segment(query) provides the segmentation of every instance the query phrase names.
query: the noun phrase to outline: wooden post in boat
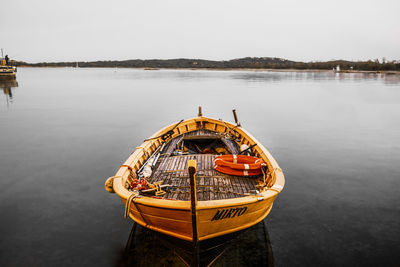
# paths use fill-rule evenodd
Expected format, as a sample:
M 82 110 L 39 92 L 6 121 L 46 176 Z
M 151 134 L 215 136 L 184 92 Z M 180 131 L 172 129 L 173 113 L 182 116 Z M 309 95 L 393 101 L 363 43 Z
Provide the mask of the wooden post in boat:
M 196 188 L 195 173 L 197 168 L 197 164 L 196 160 L 189 160 L 187 164 L 188 174 L 189 172 L 190 184 L 190 193 L 191 205 L 192 227 L 193 237 L 194 259 L 194 266 L 198 266 L 199 262 L 198 255 L 198 241 L 197 224 L 197 220 L 196 207 L 197 201 Z
M 196 205 L 197 203 L 196 188 L 195 173 L 197 168 L 197 164 L 196 160 L 189 160 L 187 164 L 188 171 L 190 180 L 190 188 L 191 208 L 192 223 L 193 235 L 193 242 L 197 244 L 197 224 Z
M 199 106 L 198 117 L 202 117 L 203 116 L 202 113 L 202 108 L 203 107 Z
M 240 127 L 241 126 L 239 121 L 238 120 L 237 113 L 236 115 L 236 111 L 234 108 L 232 111 L 233 113 L 236 125 Z

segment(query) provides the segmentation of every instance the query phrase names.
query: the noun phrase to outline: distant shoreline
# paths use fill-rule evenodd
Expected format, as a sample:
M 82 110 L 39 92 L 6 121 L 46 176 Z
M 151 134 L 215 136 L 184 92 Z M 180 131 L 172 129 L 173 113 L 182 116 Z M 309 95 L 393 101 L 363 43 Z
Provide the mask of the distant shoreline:
M 242 71 L 265 72 L 321 72 L 319 73 L 325 72 L 342 74 L 347 73 L 379 74 L 394 75 L 400 75 L 400 71 L 395 71 L 391 70 L 387 71 L 379 70 L 348 70 L 336 71 L 325 69 L 279 69 L 267 68 L 263 69 L 259 68 L 161 68 L 163 67 L 158 68 L 136 67 L 110 67 L 78 67 L 83 69 L 90 68 L 108 68 L 112 69 L 116 68 L 123 69 L 140 69 L 149 71 L 166 70 L 187 70 L 200 71 L 198 70 L 205 71 Z M 38 66 L 22 65 L 17 68 L 76 68 L 76 67 L 64 66 Z
M 383 58 L 380 62 L 378 59 L 365 61 L 334 60 L 322 62 L 298 62 L 280 58 L 270 57 L 246 57 L 236 59 L 217 61 L 213 60 L 195 59 L 182 58 L 172 59 L 145 59 L 113 60 L 91 61 L 50 62 L 30 63 L 19 61 L 12 61 L 11 65 L 20 66 L 43 67 L 84 67 L 133 68 L 144 68 L 149 70 L 158 69 L 186 69 L 219 70 L 243 70 L 266 71 L 296 71 L 309 72 L 330 71 L 340 69 L 339 73 L 344 72 L 361 72 L 365 71 L 369 73 L 378 72 L 400 72 L 400 61 L 387 61 Z

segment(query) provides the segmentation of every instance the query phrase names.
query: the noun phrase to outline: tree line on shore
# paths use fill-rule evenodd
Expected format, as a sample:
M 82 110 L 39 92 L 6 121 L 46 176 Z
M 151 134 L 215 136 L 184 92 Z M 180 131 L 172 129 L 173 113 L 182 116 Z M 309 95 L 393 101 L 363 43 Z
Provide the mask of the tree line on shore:
M 138 59 L 118 61 L 101 61 L 79 62 L 52 62 L 30 63 L 19 61 L 12 61 L 12 65 L 21 66 L 44 67 L 93 67 L 146 68 L 193 68 L 216 69 L 237 69 L 241 68 L 262 69 L 294 69 L 305 70 L 309 69 L 324 70 L 332 69 L 339 65 L 341 70 L 379 71 L 400 71 L 400 61 L 387 61 L 384 59 L 380 60 L 356 61 L 336 60 L 321 62 L 297 62 L 279 58 L 265 57 L 248 57 L 244 58 L 236 59 L 225 61 L 217 61 L 197 59 L 160 59 L 142 60 Z

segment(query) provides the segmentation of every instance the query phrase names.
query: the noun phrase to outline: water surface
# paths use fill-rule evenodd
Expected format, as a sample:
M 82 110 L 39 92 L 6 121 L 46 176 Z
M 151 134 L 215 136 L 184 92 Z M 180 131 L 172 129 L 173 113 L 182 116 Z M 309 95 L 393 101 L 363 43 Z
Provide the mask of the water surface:
M 343 266 L 366 265 L 396 266 L 399 262 L 400 218 L 400 123 L 400 77 L 376 74 L 336 74 L 328 72 L 274 72 L 169 70 L 149 71 L 128 69 L 20 68 L 17 77 L 18 87 L 2 86 L 3 91 L 0 95 L 0 207 L 2 213 L 0 224 L 0 266 L 24 266 L 85 265 L 108 266 L 129 264 L 122 255 L 133 222 L 123 220 L 123 205 L 116 195 L 104 191 L 104 180 L 115 173 L 119 166 L 142 141 L 163 126 L 197 115 L 197 106 L 201 105 L 205 116 L 233 120 L 231 110 L 236 107 L 242 125 L 269 149 L 284 171 L 286 178 L 286 185 L 266 220 L 275 266 Z M 254 244 L 252 249 L 240 250 L 240 258 L 233 262 L 222 256 L 216 266 L 260 264 L 250 256 L 263 254 L 264 247 Z M 149 247 L 152 243 L 144 243 L 143 247 Z M 266 255 L 266 264 L 271 262 Z

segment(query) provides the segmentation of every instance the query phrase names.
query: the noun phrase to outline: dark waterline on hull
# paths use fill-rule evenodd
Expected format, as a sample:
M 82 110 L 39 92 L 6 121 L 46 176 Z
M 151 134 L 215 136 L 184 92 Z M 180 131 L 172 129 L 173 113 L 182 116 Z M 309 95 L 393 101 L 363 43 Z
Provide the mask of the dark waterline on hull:
M 178 71 L 172 70 L 148 71 L 124 69 L 39 69 L 21 68 L 17 75 L 18 87 L 11 88 L 12 102 L 7 89 L 0 96 L 0 206 L 1 212 L 0 266 L 30 266 L 81 265 L 111 266 L 121 264 L 121 256 L 133 222 L 123 220 L 123 203 L 115 196 L 104 191 L 104 182 L 142 141 L 162 127 L 184 118 L 194 117 L 200 104 L 206 116 L 233 120 L 230 109 L 236 108 L 243 126 L 271 151 L 285 173 L 286 185 L 266 220 L 269 232 L 275 266 L 343 266 L 366 265 L 396 266 L 400 260 L 398 253 L 400 212 L 399 201 L 400 171 L 397 166 L 400 158 L 400 81 L 396 77 L 380 75 L 318 73 L 293 73 L 217 71 Z

